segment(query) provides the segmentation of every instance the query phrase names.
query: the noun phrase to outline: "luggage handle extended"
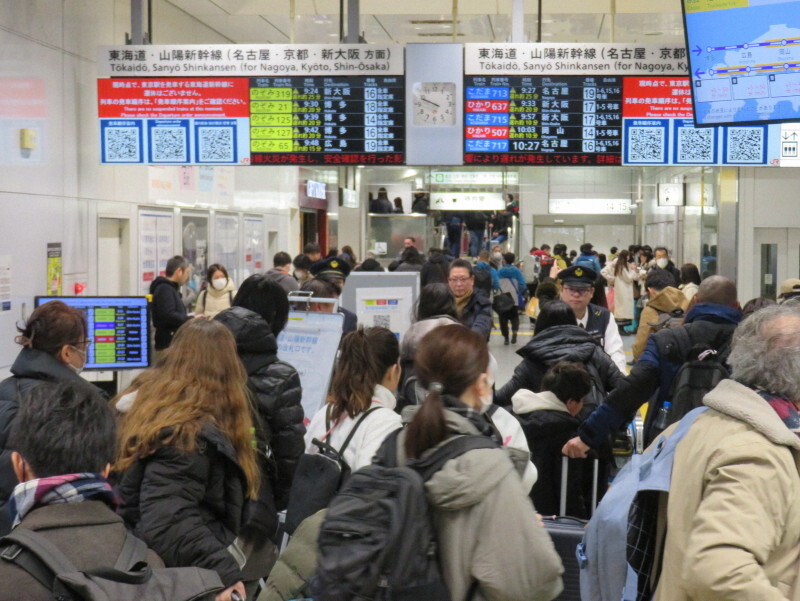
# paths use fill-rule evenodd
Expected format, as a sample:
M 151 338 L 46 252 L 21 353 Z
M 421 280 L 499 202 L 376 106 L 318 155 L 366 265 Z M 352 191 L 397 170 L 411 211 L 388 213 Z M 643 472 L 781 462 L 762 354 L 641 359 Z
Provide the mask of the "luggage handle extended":
M 559 506 L 559 516 L 566 516 L 567 491 L 568 465 L 569 457 L 563 455 L 562 461 Z M 599 460 L 596 453 L 590 452 L 589 457 L 593 458 L 592 500 L 591 509 L 592 516 L 597 506 L 599 471 Z

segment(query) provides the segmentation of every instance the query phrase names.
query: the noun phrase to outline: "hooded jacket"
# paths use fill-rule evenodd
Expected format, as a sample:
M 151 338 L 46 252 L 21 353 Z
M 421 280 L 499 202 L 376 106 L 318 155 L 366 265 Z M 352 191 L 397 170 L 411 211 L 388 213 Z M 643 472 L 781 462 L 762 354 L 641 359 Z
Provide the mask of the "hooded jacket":
M 187 313 L 186 308 L 182 301 L 178 284 L 163 276 L 159 276 L 150 285 L 149 292 L 152 296 L 152 318 L 155 331 L 154 341 L 156 350 L 163 350 L 169 347 L 172 338 L 177 330 L 182 324 L 190 319 Z
M 273 535 L 277 526 L 277 511 L 285 510 L 296 466 L 304 450 L 303 437 L 305 433 L 303 422 L 304 415 L 301 403 L 302 390 L 299 375 L 291 365 L 278 359 L 276 339 L 269 325 L 259 314 L 238 306 L 220 313 L 215 319 L 230 329 L 236 341 L 238 352 L 248 376 L 248 387 L 257 412 L 256 421 L 259 450 L 268 450 L 259 454 L 262 471 L 262 486 L 257 500 L 252 504 L 248 524 L 259 524 Z
M 495 402 L 501 406 L 507 407 L 511 404 L 512 396 L 520 389 L 540 392 L 542 378 L 549 367 L 560 361 L 570 361 L 584 364 L 592 375 L 594 387 L 587 405 L 596 405 L 602 402 L 609 391 L 617 387 L 624 379 L 623 375 L 602 348 L 596 342 L 590 333 L 578 326 L 565 325 L 550 327 L 535 335 L 527 345 L 516 352 L 524 359 L 516 368 L 512 377 L 495 395 Z
M 55 384 L 68 382 L 90 393 L 105 398 L 105 394 L 95 386 L 82 378 L 51 355 L 39 350 L 27 347 L 22 349 L 11 367 L 12 376 L 0 383 L 0 536 L 9 533 L 11 524 L 5 507 L 18 481 L 12 467 L 11 458 L 12 449 L 8 448 L 8 441 L 14 421 L 21 405 L 27 401 L 35 388 L 46 381 Z
M 644 351 L 649 336 L 657 330 L 653 324 L 657 324 L 661 313 L 669 313 L 677 309 L 685 311 L 688 305 L 688 301 L 681 291 L 674 287 L 668 286 L 659 292 L 650 300 L 642 311 L 640 318 L 635 341 L 632 348 L 633 357 L 636 362 Z
M 686 359 L 674 352 L 663 357 L 660 349 L 673 338 L 673 329 L 664 329 L 649 338 L 644 352 L 630 373 L 608 397 L 606 403 L 597 408 L 580 426 L 579 435 L 582 441 L 595 449 L 614 431 L 630 421 L 640 407 L 657 393 L 656 401 L 650 405 L 650 411 L 657 411 L 670 396 L 672 383 L 678 371 Z M 682 327 L 688 330 L 692 341 L 696 344 L 703 344 L 715 349 L 719 349 L 730 343 L 733 333 L 743 316 L 739 309 L 715 303 L 702 303 L 696 305 L 687 313 Z
M 214 425 L 206 424 L 199 435 L 195 452 L 185 453 L 170 445 L 161 446 L 152 454 L 135 462 L 121 477 L 118 488 L 122 503 L 118 511 L 130 528 L 157 553 L 168 567 L 200 567 L 216 571 L 226 588 L 243 579 L 240 566 L 233 553 L 238 551 L 233 544 L 243 524 L 247 484 L 245 475 L 237 460 L 233 445 Z
M 517 469 L 503 449 L 478 449 L 466 453 L 448 462 L 425 484 L 429 502 L 433 505 L 440 561 L 445 582 L 452 601 L 548 601 L 562 592 L 561 575 L 563 571 L 560 559 L 546 530 L 537 522 L 534 509 L 523 487 Z M 468 419 L 452 411 L 445 410 L 447 429 L 450 435 L 477 434 L 478 430 Z M 398 437 L 398 462 L 404 463 L 405 430 Z M 409 407 L 404 412 L 404 421 L 411 421 L 418 407 Z M 474 582 L 478 586 L 471 598 L 469 592 Z
M 194 310 L 195 313 L 204 315 L 207 319 L 212 319 L 220 312 L 231 307 L 231 305 L 236 293 L 232 280 L 228 278 L 225 286 L 222 290 L 218 290 L 211 285 L 209 285 L 201 291 L 198 295 Z
M 800 496 L 800 438 L 786 427 L 773 408 L 751 389 L 731 380 L 725 380 L 703 398 L 710 410 L 698 417 L 676 449 L 671 487 L 666 511 L 668 523 L 661 574 L 654 601 L 679 601 L 723 599 L 773 601 L 800 599 L 797 583 L 800 561 L 800 516 L 795 503 Z
M 580 418 L 569 413 L 565 404 L 548 390 L 537 394 L 523 389 L 516 392 L 512 398 L 513 411 L 521 425 L 531 451 L 531 458 L 538 472 L 538 479 L 534 485 L 530 495 L 538 512 L 544 515 L 559 515 L 560 487 L 562 475 L 562 446 L 577 434 Z M 591 512 L 591 469 L 585 469 L 586 459 L 571 459 L 568 466 L 566 515 L 589 519 Z

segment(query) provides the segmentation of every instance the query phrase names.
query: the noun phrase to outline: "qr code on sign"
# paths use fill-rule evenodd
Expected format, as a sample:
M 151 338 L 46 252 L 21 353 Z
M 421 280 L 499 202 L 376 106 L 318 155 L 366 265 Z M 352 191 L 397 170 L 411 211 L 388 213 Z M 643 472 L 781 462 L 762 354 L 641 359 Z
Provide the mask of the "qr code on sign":
M 152 157 L 154 162 L 188 162 L 186 137 L 187 129 L 180 127 L 154 127 L 151 131 L 151 135 Z
M 389 329 L 390 327 L 391 320 L 389 315 L 373 315 L 373 326 L 377 327 L 381 327 Z
M 139 162 L 140 152 L 140 148 L 139 129 L 135 127 L 109 127 L 104 130 L 105 134 L 105 156 L 107 162 Z
M 732 127 L 727 129 L 727 151 L 726 162 L 731 163 L 762 164 L 763 160 L 763 154 L 765 141 L 764 136 L 765 131 L 762 127 L 748 128 L 743 128 Z
M 666 129 L 659 127 L 630 127 L 628 131 L 627 150 L 628 148 L 628 163 L 665 163 L 664 151 L 665 147 L 665 137 Z
M 198 135 L 198 162 L 235 162 L 233 127 L 200 127 L 197 129 Z
M 677 142 L 678 154 L 678 162 L 683 163 L 701 163 L 705 164 L 714 162 L 714 129 L 710 128 L 696 129 L 683 127 L 678 130 Z

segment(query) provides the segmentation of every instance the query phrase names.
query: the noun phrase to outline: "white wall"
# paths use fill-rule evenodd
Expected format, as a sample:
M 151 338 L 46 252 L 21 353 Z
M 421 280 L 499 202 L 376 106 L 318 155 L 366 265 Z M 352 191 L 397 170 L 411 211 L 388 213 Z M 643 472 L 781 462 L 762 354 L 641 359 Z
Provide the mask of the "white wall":
M 153 206 L 154 198 L 147 166 L 102 166 L 99 157 L 95 57 L 97 45 L 124 45 L 124 33 L 130 30 L 129 0 L 0 0 L 0 215 L 0 255 L 12 256 L 12 311 L 0 314 L 0 377 L 4 377 L 18 350 L 12 342 L 16 323 L 32 310 L 33 296 L 45 293 L 47 242 L 63 243 L 64 294 L 73 294 L 75 282 L 86 284 L 85 294 L 95 294 L 97 281 L 97 219 L 102 216 L 131 220 L 130 278 L 137 279 L 138 206 Z M 266 229 L 278 231 L 280 247 L 292 253 L 297 253 L 297 170 L 293 168 L 234 168 L 236 184 L 228 197 L 200 210 L 214 209 L 265 215 Z M 163 0 L 153 1 L 153 43 L 229 43 L 227 39 Z M 18 147 L 20 128 L 35 129 L 39 146 L 25 158 Z M 136 281 L 131 281 L 130 290 L 137 290 Z

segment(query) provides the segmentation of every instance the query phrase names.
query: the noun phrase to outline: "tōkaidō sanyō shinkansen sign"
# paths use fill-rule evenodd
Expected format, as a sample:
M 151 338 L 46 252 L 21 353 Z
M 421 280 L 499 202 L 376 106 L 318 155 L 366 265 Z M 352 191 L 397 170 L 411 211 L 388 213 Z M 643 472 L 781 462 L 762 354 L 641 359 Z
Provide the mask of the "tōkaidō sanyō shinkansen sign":
M 101 47 L 98 52 L 98 106 L 101 123 L 101 158 L 103 163 L 130 164 L 401 164 L 405 161 L 403 47 L 399 45 L 286 45 L 131 46 Z

